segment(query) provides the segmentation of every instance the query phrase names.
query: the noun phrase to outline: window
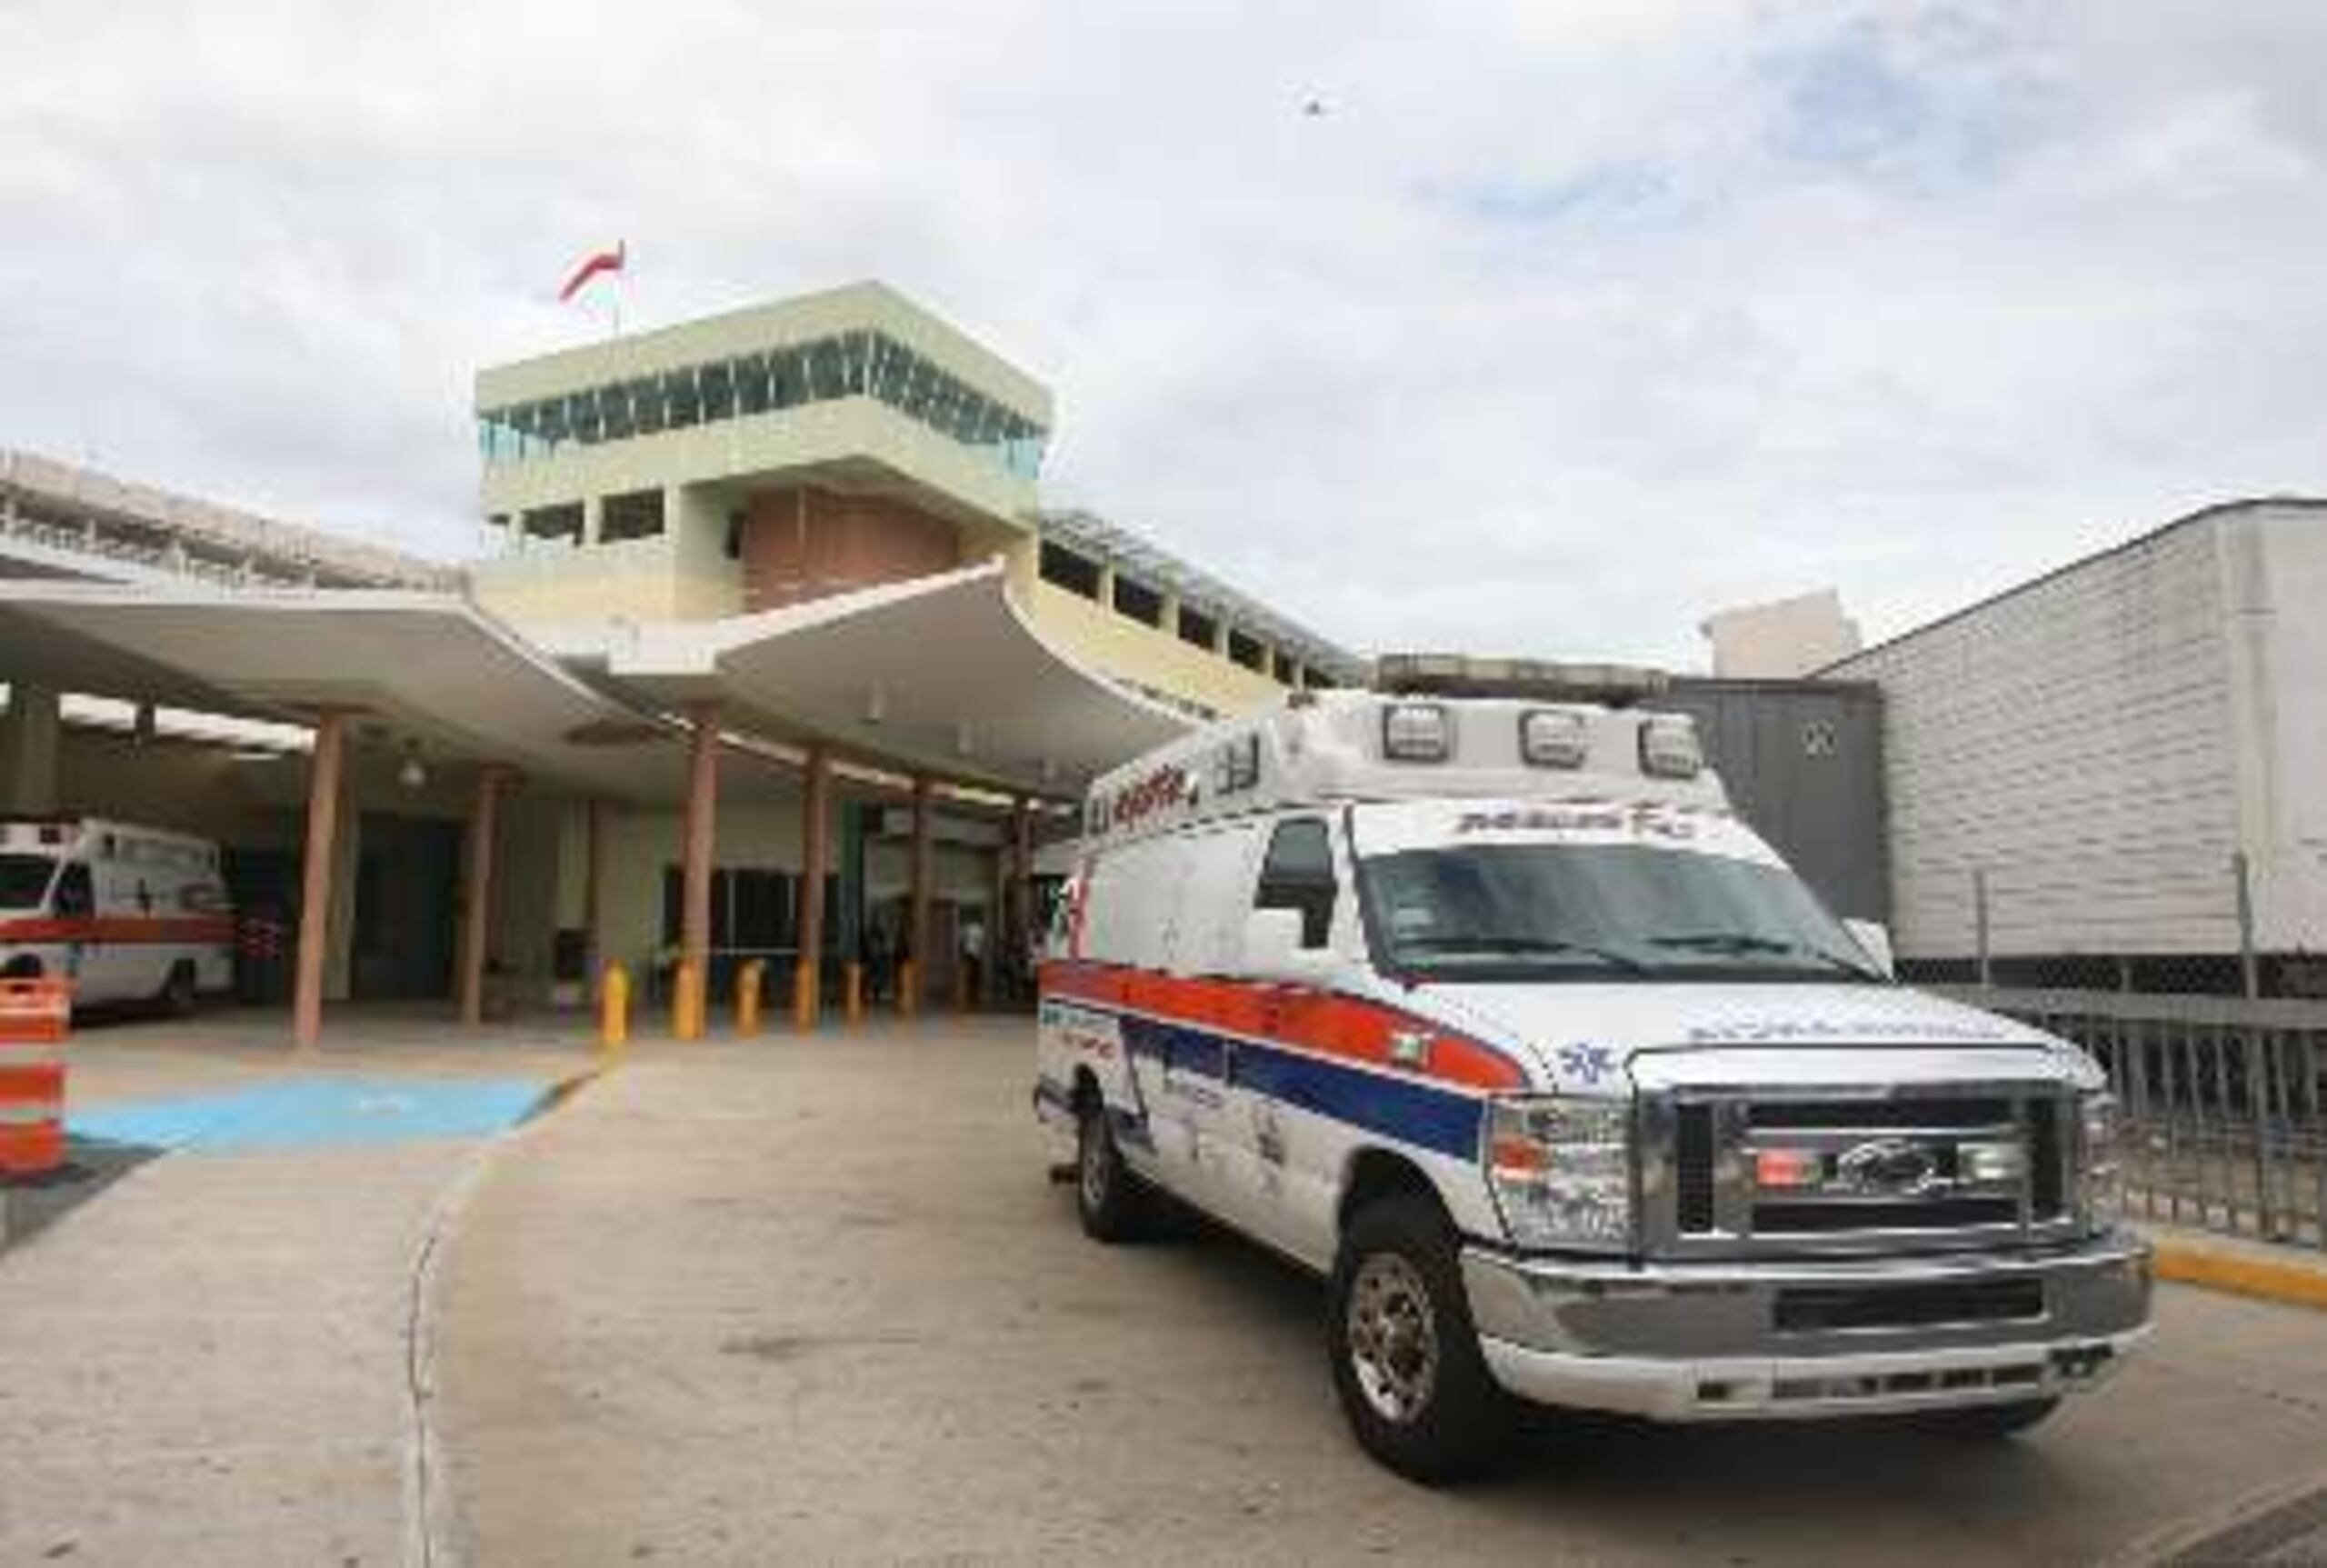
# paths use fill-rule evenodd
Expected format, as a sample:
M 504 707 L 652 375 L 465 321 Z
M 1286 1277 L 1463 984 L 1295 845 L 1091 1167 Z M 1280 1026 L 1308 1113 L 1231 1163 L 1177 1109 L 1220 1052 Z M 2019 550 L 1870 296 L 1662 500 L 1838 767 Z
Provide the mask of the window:
M 1044 540 L 1040 550 L 1040 575 L 1043 580 L 1064 590 L 1092 600 L 1098 599 L 1101 573 L 1096 564 L 1059 545 Z
M 769 356 L 770 407 L 780 409 L 791 407 L 808 400 L 808 357 L 806 349 L 794 349 L 776 351 Z
M 984 455 L 1007 472 L 1035 477 L 1044 449 L 1043 428 L 879 332 L 861 329 L 806 342 L 713 360 L 532 403 L 479 411 L 477 427 L 482 456 L 491 465 L 554 454 L 568 443 L 592 444 L 786 409 L 808 403 L 863 395 L 875 396 L 917 422 Z
M 1259 641 L 1242 632 L 1232 628 L 1228 634 L 1227 645 L 1230 660 L 1242 666 L 1258 673 L 1265 670 L 1265 650 Z
M 1144 584 L 1119 574 L 1114 582 L 1113 595 L 1114 610 L 1127 617 L 1151 626 L 1161 625 L 1164 601 L 1159 594 Z
M 628 385 L 632 420 L 637 433 L 642 434 L 658 432 L 665 427 L 667 408 L 664 385 L 659 376 L 640 377 Z
M 732 417 L 735 412 L 734 370 L 728 362 L 718 362 L 701 367 L 698 381 L 702 419 L 706 422 L 721 421 Z
M 1281 823 L 1273 832 L 1263 864 L 1254 899 L 1254 909 L 1287 908 L 1300 913 L 1304 948 L 1324 947 L 1329 938 L 1337 888 L 1329 834 L 1325 823 L 1316 818 L 1296 818 Z
M 60 918 L 87 917 L 95 913 L 93 888 L 89 871 L 85 864 L 73 863 L 67 865 L 57 881 L 54 895 L 54 912 Z
M 577 502 L 526 510 L 523 514 L 524 532 L 534 538 L 580 543 L 584 529 L 584 506 Z
M 598 536 L 601 544 L 654 536 L 664 532 L 664 493 L 659 489 L 623 494 L 604 498 Z
M 0 910 L 35 910 L 43 904 L 55 869 L 55 862 L 45 856 L 17 854 L 0 854 Z
M 1177 615 L 1177 634 L 1182 640 L 1196 646 L 1209 650 L 1215 648 L 1218 643 L 1219 626 L 1214 619 L 1183 604 Z
M 620 384 L 612 384 L 598 389 L 595 397 L 603 439 L 610 441 L 630 437 L 635 431 L 629 388 Z
M 584 391 L 568 395 L 566 402 L 566 422 L 574 438 L 586 444 L 594 444 L 602 438 L 598 399 L 595 391 Z
M 1272 657 L 1272 672 L 1274 679 L 1286 685 L 1297 684 L 1297 664 L 1283 649 L 1273 651 Z
M 690 368 L 666 374 L 664 379 L 664 395 L 668 411 L 667 424 L 674 428 L 694 425 L 702 418 L 702 402 L 696 371 Z
M 739 410 L 743 414 L 754 414 L 765 412 L 770 405 L 771 391 L 769 365 L 766 355 L 754 354 L 742 356 L 734 362 L 736 400 Z

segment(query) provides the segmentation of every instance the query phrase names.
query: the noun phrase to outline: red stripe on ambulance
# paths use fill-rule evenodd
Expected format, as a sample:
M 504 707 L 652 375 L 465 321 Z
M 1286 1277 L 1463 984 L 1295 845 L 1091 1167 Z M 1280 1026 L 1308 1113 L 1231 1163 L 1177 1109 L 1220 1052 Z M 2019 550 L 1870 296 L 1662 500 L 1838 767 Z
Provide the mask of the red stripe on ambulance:
M 1061 960 L 1044 964 L 1040 980 L 1044 994 L 1134 1011 L 1191 1026 L 1248 1037 L 1430 1080 L 1481 1090 L 1522 1089 L 1530 1084 L 1524 1069 L 1503 1051 L 1397 1008 L 1345 995 L 1283 984 L 1177 975 L 1101 963 Z M 1430 1041 L 1423 1061 L 1401 1061 L 1393 1037 L 1423 1034 Z

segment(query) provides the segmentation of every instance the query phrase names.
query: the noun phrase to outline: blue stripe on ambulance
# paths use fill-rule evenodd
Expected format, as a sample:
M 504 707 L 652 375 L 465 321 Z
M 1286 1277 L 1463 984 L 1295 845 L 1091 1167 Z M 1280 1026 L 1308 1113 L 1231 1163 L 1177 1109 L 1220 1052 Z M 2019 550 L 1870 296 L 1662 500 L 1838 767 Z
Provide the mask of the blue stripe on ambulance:
M 1124 1014 L 1120 1019 L 1125 1047 L 1132 1054 L 1162 1062 L 1172 1069 L 1226 1083 L 1230 1050 L 1234 1051 L 1234 1084 L 1283 1104 L 1462 1160 L 1475 1157 L 1483 1104 L 1473 1096 L 1237 1036 L 1220 1035 L 1187 1025 Z

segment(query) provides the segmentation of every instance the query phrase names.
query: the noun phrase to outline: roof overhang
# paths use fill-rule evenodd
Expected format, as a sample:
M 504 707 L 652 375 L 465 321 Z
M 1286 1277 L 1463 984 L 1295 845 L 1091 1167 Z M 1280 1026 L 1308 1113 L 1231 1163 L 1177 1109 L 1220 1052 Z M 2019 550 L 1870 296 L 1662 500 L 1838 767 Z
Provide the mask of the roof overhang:
M 1094 776 L 1187 732 L 1192 721 L 1084 667 L 1041 640 L 1007 593 L 1002 563 L 997 562 L 770 613 L 704 622 L 599 626 L 525 639 L 456 594 L 382 590 L 225 591 L 20 580 L 0 602 L 0 671 L 54 688 L 259 719 L 307 723 L 327 710 L 350 714 L 375 739 L 421 745 L 434 758 L 508 764 L 570 788 L 644 803 L 684 799 L 684 761 L 674 710 L 714 701 L 732 741 L 722 781 L 751 776 L 750 744 L 825 748 L 844 763 L 1009 792 L 1057 797 L 1079 793 Z
M 623 799 L 675 800 L 684 787 L 683 757 L 669 726 L 632 709 L 569 673 L 460 596 L 433 593 L 330 590 L 266 592 L 161 591 L 108 584 L 18 582 L 0 603 L 0 669 L 61 689 L 258 718 L 308 723 L 325 711 L 342 711 L 398 742 L 421 744 L 434 757 L 513 765 L 530 774 Z
M 999 561 L 784 609 L 712 622 L 614 628 L 566 647 L 571 657 L 596 667 L 612 688 L 638 702 L 666 706 L 716 700 L 727 724 L 798 744 L 821 744 L 851 760 L 1022 793 L 1058 795 L 1078 793 L 1095 775 L 1186 733 L 1192 721 L 1091 671 L 1042 640 L 1009 595 Z

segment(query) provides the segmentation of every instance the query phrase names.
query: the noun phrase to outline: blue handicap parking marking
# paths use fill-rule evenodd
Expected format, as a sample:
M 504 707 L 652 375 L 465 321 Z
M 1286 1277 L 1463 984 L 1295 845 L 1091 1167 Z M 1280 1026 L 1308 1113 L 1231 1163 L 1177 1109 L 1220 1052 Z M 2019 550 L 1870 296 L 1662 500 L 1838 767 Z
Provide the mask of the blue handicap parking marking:
M 76 1136 L 157 1148 L 224 1151 L 344 1144 L 373 1144 L 424 1139 L 484 1136 L 502 1132 L 530 1115 L 554 1090 L 554 1083 L 541 1079 L 316 1076 L 275 1080 L 219 1093 L 117 1103 L 68 1112 L 68 1130 Z

